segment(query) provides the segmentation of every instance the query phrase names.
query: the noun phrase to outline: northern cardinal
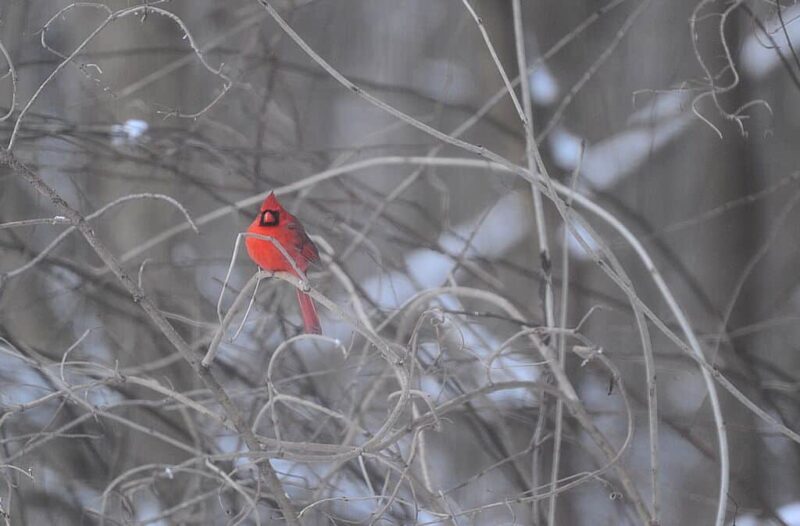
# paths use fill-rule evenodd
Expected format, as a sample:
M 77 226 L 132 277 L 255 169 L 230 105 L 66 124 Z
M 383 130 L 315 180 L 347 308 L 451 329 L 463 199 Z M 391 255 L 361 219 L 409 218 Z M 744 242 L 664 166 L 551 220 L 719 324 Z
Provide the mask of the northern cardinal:
M 297 268 L 305 273 L 310 263 L 319 261 L 319 253 L 313 241 L 309 238 L 300 222 L 281 206 L 274 193 L 270 193 L 262 203 L 259 214 L 247 229 L 248 233 L 271 237 L 283 247 L 285 251 L 293 260 Z M 247 251 L 252 260 L 261 268 L 268 271 L 282 271 L 291 273 L 301 278 L 291 264 L 281 252 L 271 241 L 248 235 L 245 240 Z M 308 295 L 297 289 L 297 296 L 306 334 L 321 334 L 320 322 L 313 299 Z

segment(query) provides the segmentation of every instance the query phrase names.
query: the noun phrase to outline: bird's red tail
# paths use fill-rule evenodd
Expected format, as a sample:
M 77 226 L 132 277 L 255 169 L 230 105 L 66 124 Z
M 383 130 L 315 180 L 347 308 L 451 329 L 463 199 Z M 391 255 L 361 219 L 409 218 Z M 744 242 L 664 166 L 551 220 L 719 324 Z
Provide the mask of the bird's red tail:
M 303 320 L 305 332 L 311 334 L 322 334 L 320 321 L 317 312 L 313 298 L 297 289 L 297 296 L 300 309 Z

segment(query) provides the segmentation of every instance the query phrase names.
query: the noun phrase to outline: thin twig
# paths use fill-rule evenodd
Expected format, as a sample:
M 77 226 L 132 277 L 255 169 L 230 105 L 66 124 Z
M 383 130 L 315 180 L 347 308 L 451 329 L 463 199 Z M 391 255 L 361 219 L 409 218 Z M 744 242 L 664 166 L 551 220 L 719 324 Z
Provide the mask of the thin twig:
M 216 400 L 241 436 L 251 451 L 261 451 L 261 446 L 245 421 L 239 410 L 210 370 L 202 366 L 196 355 L 156 306 L 121 266 L 118 260 L 99 239 L 84 217 L 67 203 L 33 171 L 23 164 L 6 148 L 0 151 L 0 163 L 9 167 L 15 175 L 26 181 L 42 195 L 50 200 L 60 213 L 67 217 L 78 230 L 100 258 L 111 270 L 133 299 L 145 312 L 153 324 L 170 342 L 213 394 Z M 293 526 L 299 526 L 296 513 L 284 490 L 281 482 L 268 462 L 260 464 L 261 472 L 269 489 L 280 508 L 287 523 Z

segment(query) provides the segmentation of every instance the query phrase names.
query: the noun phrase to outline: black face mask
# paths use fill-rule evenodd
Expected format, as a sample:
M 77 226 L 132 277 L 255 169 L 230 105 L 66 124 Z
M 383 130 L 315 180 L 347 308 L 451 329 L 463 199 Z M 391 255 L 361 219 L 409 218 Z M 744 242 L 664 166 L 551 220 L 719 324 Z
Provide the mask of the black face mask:
M 260 219 L 259 226 L 276 226 L 279 224 L 280 216 L 280 212 L 277 210 L 264 210 L 261 214 Z

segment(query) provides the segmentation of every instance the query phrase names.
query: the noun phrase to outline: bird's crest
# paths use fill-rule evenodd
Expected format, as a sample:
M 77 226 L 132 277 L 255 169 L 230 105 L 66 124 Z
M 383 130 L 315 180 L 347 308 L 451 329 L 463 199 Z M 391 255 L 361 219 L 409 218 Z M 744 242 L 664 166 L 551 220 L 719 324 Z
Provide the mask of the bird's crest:
M 274 192 L 270 192 L 270 194 L 266 197 L 261 206 L 261 211 L 268 210 L 278 210 L 282 211 L 285 210 L 274 194 Z

